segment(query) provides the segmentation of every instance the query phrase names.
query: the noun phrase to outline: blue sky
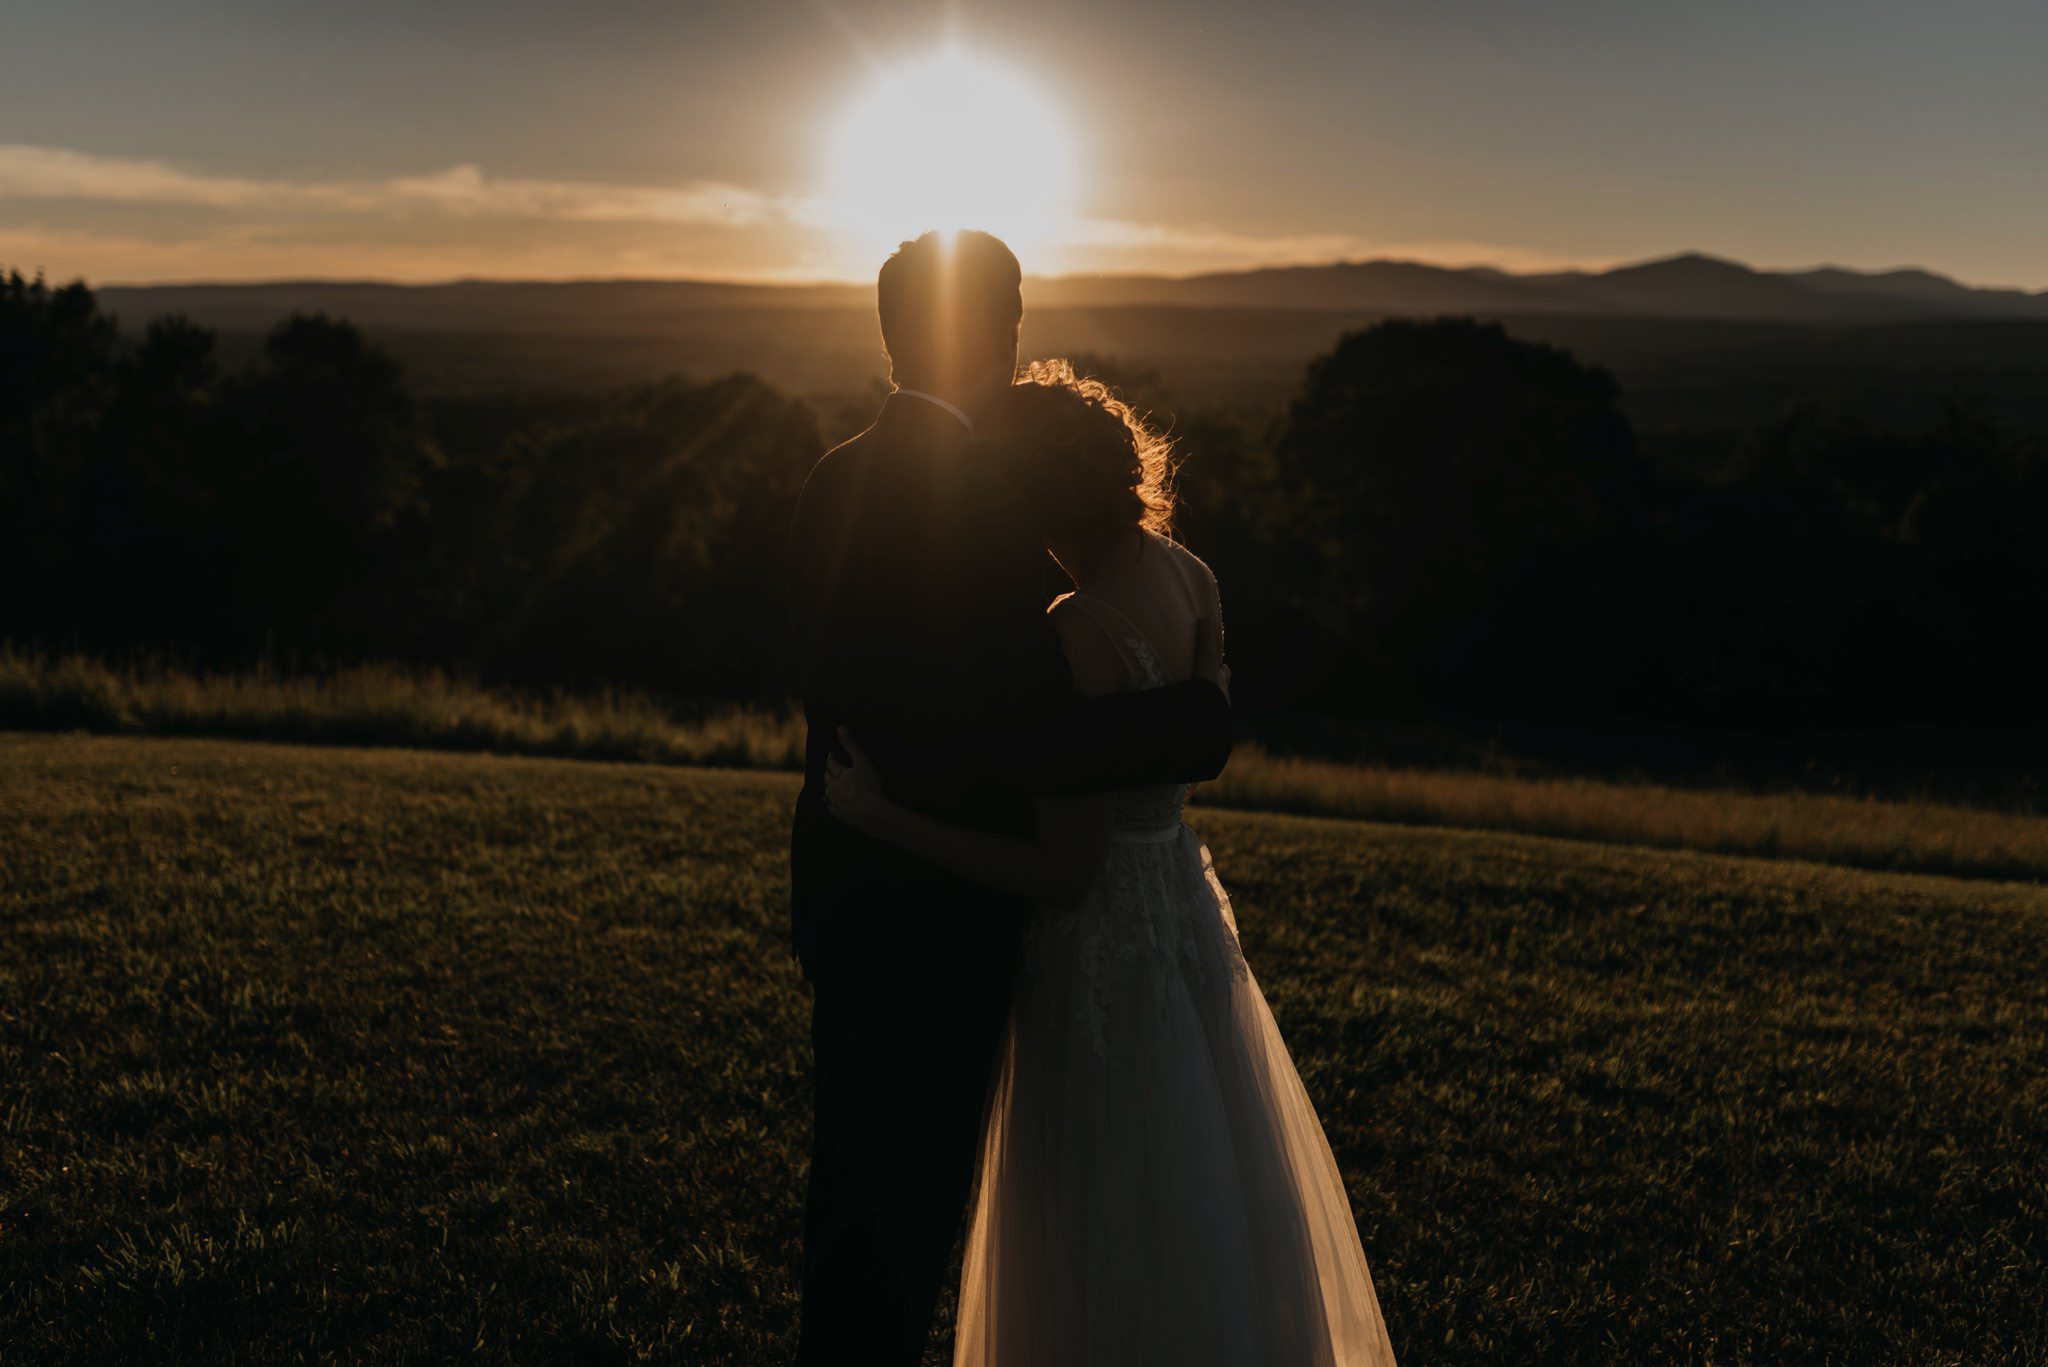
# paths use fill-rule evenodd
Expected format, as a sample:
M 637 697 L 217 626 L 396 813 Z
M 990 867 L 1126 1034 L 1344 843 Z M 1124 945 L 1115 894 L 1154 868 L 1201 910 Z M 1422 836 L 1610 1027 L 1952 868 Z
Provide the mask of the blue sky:
M 0 262 L 98 280 L 613 275 L 808 278 L 865 274 L 866 246 L 847 241 L 821 197 L 835 120 L 885 73 L 949 40 L 1010 70 L 1060 113 L 1075 174 L 1071 226 L 1037 245 L 1035 269 L 1196 269 L 1380 254 L 1515 267 L 1608 263 L 1697 248 L 1773 266 L 1919 264 L 1977 282 L 2048 288 L 2048 6 L 1971 0 L 1939 6 L 1807 0 L 1784 3 L 1258 3 L 1036 0 L 1020 4 L 797 0 L 748 4 L 470 3 L 32 0 L 10 11 L 0 65 Z

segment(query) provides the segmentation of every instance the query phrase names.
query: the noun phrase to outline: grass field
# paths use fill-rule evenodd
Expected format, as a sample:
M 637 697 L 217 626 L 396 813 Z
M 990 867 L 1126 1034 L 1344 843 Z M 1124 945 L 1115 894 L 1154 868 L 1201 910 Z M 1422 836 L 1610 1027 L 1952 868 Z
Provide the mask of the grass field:
M 724 706 L 682 712 L 630 691 L 524 694 L 478 686 L 440 673 L 377 663 L 291 678 L 271 673 L 197 675 L 158 663 L 118 668 L 90 658 L 19 650 L 0 643 L 0 728 L 229 737 L 784 770 L 802 767 L 803 725 L 798 713 Z M 1577 776 L 1409 768 L 1279 756 L 1245 742 L 1222 779 L 1196 794 L 1203 805 L 1393 822 L 1509 831 L 1663 848 L 1793 857 L 1856 867 L 2048 882 L 2048 816 L 2036 810 L 1836 793 L 1727 791 Z
M 803 990 L 783 950 L 783 836 L 794 783 L 785 775 L 438 753 L 116 737 L 0 736 L 0 1362 L 399 1360 L 778 1362 L 791 1342 L 806 1109 Z M 2048 1358 L 2048 892 L 2033 887 L 1456 831 L 1207 810 L 1196 818 L 1235 897 L 1246 946 L 1333 1139 L 1403 1363 L 2026 1363 Z

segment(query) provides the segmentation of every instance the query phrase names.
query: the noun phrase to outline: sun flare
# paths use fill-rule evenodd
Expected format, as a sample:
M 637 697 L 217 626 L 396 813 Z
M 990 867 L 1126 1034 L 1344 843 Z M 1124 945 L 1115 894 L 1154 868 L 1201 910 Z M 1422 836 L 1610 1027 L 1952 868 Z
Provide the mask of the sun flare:
M 1058 108 L 1030 83 L 1008 68 L 952 48 L 918 62 L 886 70 L 833 121 L 828 138 L 827 204 L 832 223 L 864 257 L 884 252 L 928 229 L 979 228 L 1002 236 L 1022 255 L 1046 245 L 1071 210 L 1076 160 L 1068 127 Z

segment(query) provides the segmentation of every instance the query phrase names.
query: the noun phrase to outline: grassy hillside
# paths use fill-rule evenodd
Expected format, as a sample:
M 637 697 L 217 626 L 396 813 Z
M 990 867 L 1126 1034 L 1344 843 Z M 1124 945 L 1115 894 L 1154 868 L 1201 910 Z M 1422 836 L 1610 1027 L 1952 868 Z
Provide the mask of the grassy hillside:
M 637 692 L 529 694 L 489 689 L 436 672 L 367 664 L 315 676 L 187 673 L 158 664 L 121 668 L 88 658 L 17 651 L 0 643 L 0 728 L 252 738 L 352 745 L 383 745 L 724 767 L 801 768 L 805 732 L 800 714 L 727 706 L 685 714 Z M 2048 882 L 2048 817 L 2035 811 L 1912 797 L 1672 786 L 1583 776 L 1335 763 L 1277 755 L 1245 742 L 1219 782 L 1203 785 L 1195 797 L 1200 804 L 1360 819 L 1513 831 L 1655 847 L 1792 857 L 1862 867 Z
M 190 740 L 0 735 L 0 1355 L 35 1362 L 379 1360 L 774 1362 L 790 1344 L 806 1109 L 802 990 L 783 950 L 783 835 L 793 783 L 777 774 Z M 1198 816 L 1235 898 L 1248 952 L 1329 1127 L 1403 1362 L 2024 1362 L 2038 1359 L 2039 1303 L 2048 1290 L 2048 894 L 2038 889 L 1506 836 L 1209 811 Z

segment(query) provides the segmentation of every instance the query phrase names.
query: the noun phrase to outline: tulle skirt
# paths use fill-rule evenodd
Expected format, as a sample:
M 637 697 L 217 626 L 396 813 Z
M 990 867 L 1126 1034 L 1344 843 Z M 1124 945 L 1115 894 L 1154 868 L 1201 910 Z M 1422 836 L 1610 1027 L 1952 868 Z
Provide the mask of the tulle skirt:
M 1391 1367 L 1394 1359 L 1348 1200 L 1328 1144 L 1262 994 L 1243 960 L 1228 902 L 1201 841 L 1184 827 L 1114 845 L 1103 880 L 1075 911 L 1037 913 L 994 1086 L 957 1317 L 955 1367 L 1236 1367 Z

